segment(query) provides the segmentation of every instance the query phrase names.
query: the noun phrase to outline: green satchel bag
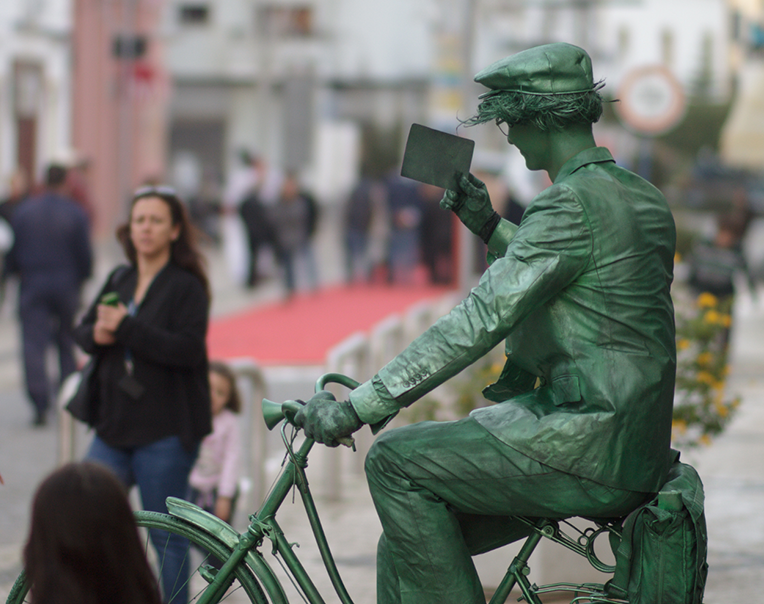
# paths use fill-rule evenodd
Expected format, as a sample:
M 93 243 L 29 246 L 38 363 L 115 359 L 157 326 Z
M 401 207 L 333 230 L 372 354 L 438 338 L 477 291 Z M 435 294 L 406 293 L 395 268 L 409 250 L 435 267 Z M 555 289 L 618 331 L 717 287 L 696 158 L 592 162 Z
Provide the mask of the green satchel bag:
M 670 470 L 668 480 L 657 496 L 630 514 L 624 522 L 621 542 L 614 549 L 617 563 L 614 576 L 605 587 L 610 596 L 628 600 L 630 604 L 702 604 L 708 568 L 707 561 L 707 536 L 704 512 L 704 498 L 702 482 L 694 467 L 678 462 L 678 452 Z

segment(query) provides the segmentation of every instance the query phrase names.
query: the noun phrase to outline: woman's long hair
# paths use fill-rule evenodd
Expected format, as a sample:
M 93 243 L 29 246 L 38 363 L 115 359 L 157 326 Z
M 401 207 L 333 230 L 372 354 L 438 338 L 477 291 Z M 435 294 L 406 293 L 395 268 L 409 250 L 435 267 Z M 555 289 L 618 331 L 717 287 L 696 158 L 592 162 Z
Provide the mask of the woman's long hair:
M 94 463 L 83 462 L 69 464 L 52 473 L 39 487 L 33 500 L 31 526 L 24 552 L 24 563 L 31 586 L 31 600 L 33 604 L 75 603 L 80 604 L 160 604 L 161 598 L 157 582 L 148 564 L 124 487 L 109 469 Z
M 189 271 L 198 277 L 204 286 L 208 299 L 211 299 L 210 285 L 206 274 L 204 257 L 198 248 L 197 239 L 197 229 L 192 225 L 185 206 L 172 188 L 165 186 L 147 186 L 139 189 L 134 193 L 131 205 L 130 213 L 137 201 L 144 198 L 153 197 L 162 199 L 170 208 L 173 226 L 180 225 L 179 237 L 171 245 L 171 261 L 178 266 Z M 123 248 L 126 256 L 130 263 L 135 267 L 137 260 L 136 250 L 130 236 L 130 219 L 117 228 L 116 236 Z

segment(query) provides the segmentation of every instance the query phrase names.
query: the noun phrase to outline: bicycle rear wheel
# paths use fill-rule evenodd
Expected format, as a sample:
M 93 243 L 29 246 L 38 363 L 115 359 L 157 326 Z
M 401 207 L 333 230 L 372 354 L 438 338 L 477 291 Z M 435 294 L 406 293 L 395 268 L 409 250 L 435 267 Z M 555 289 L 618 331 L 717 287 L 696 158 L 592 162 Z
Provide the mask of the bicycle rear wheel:
M 216 561 L 225 561 L 231 554 L 231 549 L 216 538 L 200 530 L 188 522 L 163 513 L 143 511 L 136 511 L 135 516 L 137 526 L 146 530 L 142 536 L 148 557 L 157 575 L 162 576 L 162 565 L 167 556 L 163 546 L 171 534 L 185 539 L 184 558 L 189 576 L 173 582 L 168 588 L 174 593 L 184 584 L 188 586 L 188 603 L 196 602 L 209 584 L 205 576 L 215 572 Z M 234 572 L 234 579 L 232 584 L 218 601 L 231 603 L 250 602 L 257 604 L 267 604 L 268 601 L 257 579 L 249 567 L 242 564 Z M 23 604 L 29 602 L 28 593 L 30 589 L 23 570 L 16 580 L 6 600 L 7 604 Z M 148 531 L 163 531 L 150 539 Z M 176 597 L 170 600 L 173 604 L 185 604 Z

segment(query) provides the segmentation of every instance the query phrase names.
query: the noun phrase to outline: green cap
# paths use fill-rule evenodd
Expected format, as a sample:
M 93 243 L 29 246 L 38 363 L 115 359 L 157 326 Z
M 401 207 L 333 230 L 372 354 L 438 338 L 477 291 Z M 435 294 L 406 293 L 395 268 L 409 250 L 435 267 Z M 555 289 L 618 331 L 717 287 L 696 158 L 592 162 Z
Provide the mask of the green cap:
M 475 77 L 475 81 L 491 89 L 479 97 L 481 98 L 502 92 L 517 92 L 536 95 L 548 95 L 590 92 L 599 88 L 594 84 L 590 57 L 582 48 L 566 43 L 555 43 L 531 48 L 496 62 L 479 72 Z

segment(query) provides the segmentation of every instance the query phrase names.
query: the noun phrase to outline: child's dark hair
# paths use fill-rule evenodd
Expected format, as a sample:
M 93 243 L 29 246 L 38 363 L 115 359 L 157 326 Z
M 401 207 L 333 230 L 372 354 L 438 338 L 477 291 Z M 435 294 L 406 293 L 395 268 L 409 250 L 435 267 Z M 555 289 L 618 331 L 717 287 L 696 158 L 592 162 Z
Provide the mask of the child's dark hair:
M 236 376 L 228 365 L 220 361 L 210 361 L 209 366 L 209 371 L 216 373 L 227 379 L 230 386 L 230 391 L 229 398 L 224 407 L 235 413 L 240 413 L 242 407 L 241 398 L 237 387 Z

